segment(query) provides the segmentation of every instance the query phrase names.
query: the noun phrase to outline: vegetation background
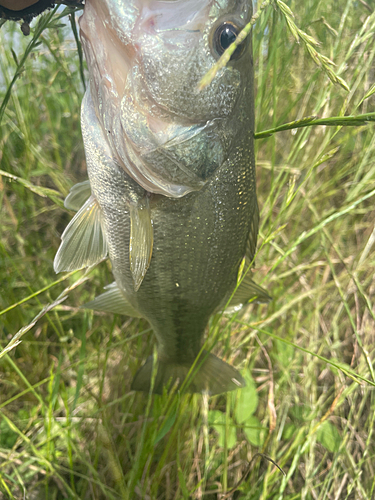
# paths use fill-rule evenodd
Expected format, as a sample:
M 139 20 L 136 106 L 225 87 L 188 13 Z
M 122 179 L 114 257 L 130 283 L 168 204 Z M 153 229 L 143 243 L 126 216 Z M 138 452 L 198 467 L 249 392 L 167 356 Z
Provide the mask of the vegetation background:
M 364 123 L 360 126 L 319 126 L 284 131 L 256 141 L 258 187 L 261 221 L 255 276 L 274 298 L 268 306 L 251 305 L 238 315 L 213 317 L 207 342 L 214 352 L 239 367 L 249 383 L 245 390 L 210 398 L 172 393 L 153 397 L 129 391 L 131 379 L 147 355 L 152 354 L 155 341 L 146 321 L 91 312 L 79 308 L 112 281 L 109 262 L 101 264 L 87 275 L 82 271 L 56 277 L 52 265 L 62 232 L 73 215 L 63 208 L 63 200 L 72 184 L 87 178 L 80 128 L 80 104 L 84 90 L 80 60 L 74 35 L 75 21 L 61 8 L 33 21 L 29 38 L 22 35 L 18 24 L 6 22 L 0 30 L 0 111 L 0 333 L 0 367 L 0 499 L 201 499 L 354 500 L 375 498 L 374 397 L 375 330 L 374 326 L 375 154 L 374 125 Z M 256 93 L 256 128 L 258 132 L 307 116 L 331 117 L 373 112 L 375 11 L 373 4 L 362 0 L 321 0 L 287 1 L 295 16 L 295 20 L 279 0 L 267 4 L 253 29 Z M 349 91 L 328 78 L 329 67 L 348 84 Z M 336 62 L 334 68 L 313 49 Z M 256 453 L 272 457 L 284 474 L 271 462 Z M 321 42 L 318 47 L 303 33 Z

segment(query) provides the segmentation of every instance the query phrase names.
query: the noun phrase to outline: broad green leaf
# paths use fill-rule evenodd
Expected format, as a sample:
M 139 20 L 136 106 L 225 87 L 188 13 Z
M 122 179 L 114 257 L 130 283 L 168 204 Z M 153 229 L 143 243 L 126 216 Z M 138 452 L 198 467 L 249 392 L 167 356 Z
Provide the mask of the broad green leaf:
M 208 416 L 208 423 L 213 426 L 213 425 L 217 424 L 221 425 L 225 425 L 225 423 L 226 415 L 220 411 L 216 410 L 211 410 L 213 411 L 209 411 Z
M 257 447 L 261 446 L 262 442 L 261 432 L 262 428 L 261 429 L 261 424 L 258 418 L 254 416 L 250 416 L 244 424 L 244 432 L 246 436 L 250 443 Z
M 311 410 L 311 407 L 308 405 L 299 404 L 301 405 L 295 405 L 290 408 L 290 414 L 296 419 L 303 422 L 307 421 L 311 421 L 313 417 Z
M 224 447 L 226 442 L 227 448 L 231 448 L 235 445 L 237 441 L 236 428 L 231 418 L 227 415 L 217 410 L 214 410 L 209 412 L 208 420 L 211 425 L 219 435 L 218 443 L 220 447 Z M 228 433 L 226 424 L 227 420 L 229 420 Z
M 225 426 L 214 426 L 215 430 L 219 433 L 219 437 L 218 442 L 219 446 L 224 448 L 225 446 L 225 440 L 226 438 L 227 448 L 229 449 L 234 447 L 237 441 L 237 438 L 236 429 L 234 425 L 230 425 L 232 426 L 229 426 L 227 436 L 225 436 L 226 430 Z
M 283 440 L 287 441 L 291 439 L 293 435 L 297 432 L 297 429 L 295 425 L 291 423 L 292 424 L 286 424 L 283 430 L 282 437 Z
M 258 405 L 258 396 L 255 383 L 249 371 L 243 374 L 247 386 L 239 391 L 239 395 L 236 406 L 235 416 L 237 423 L 242 423 L 246 421 L 255 411 Z
M 341 439 L 341 437 L 336 427 L 332 423 L 328 421 L 324 421 L 318 429 L 316 435 L 317 441 L 321 443 L 329 452 L 336 452 L 339 450 Z
M 11 449 L 13 447 L 17 440 L 18 435 L 7 425 L 6 421 L 1 421 L 0 424 L 0 446 L 7 449 Z

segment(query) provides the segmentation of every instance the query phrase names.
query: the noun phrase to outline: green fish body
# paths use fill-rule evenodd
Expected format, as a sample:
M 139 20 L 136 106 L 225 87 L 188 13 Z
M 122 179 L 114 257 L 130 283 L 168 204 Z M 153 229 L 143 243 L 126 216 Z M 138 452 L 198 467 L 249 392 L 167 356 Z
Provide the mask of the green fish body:
M 89 180 L 73 188 L 66 201 L 67 208 L 80 209 L 64 233 L 55 261 L 56 272 L 92 265 L 109 255 L 115 280 L 108 290 L 87 306 L 92 308 L 143 317 L 150 322 L 158 341 L 158 365 L 153 391 L 160 394 L 165 384 L 182 384 L 198 355 L 197 368 L 188 387 L 189 391 L 215 394 L 240 387 L 245 383 L 238 371 L 215 356 L 201 351 L 206 326 L 211 315 L 224 307 L 236 286 L 240 265 L 245 256 L 249 265 L 255 253 L 259 217 L 256 195 L 253 134 L 254 126 L 253 72 L 250 43 L 243 42 L 226 68 L 220 70 L 211 85 L 199 92 L 197 88 L 201 79 L 252 16 L 251 0 L 133 0 L 126 3 L 112 0 L 86 0 L 85 11 L 80 23 L 82 40 L 90 75 L 90 85 L 82 104 L 82 126 Z M 249 279 L 236 293 L 235 304 L 243 304 L 252 296 L 266 301 L 269 296 Z M 152 377 L 152 359 L 148 359 L 135 376 L 132 386 L 134 390 L 149 391 Z

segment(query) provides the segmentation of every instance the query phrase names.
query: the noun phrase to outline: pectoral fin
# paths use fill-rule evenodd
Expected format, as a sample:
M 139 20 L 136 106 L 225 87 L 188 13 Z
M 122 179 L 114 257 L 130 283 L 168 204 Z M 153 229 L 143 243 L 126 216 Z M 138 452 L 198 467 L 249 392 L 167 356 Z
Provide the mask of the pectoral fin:
M 71 271 L 94 265 L 106 257 L 107 253 L 107 245 L 104 233 L 102 227 L 102 215 L 98 203 L 94 197 L 90 197 L 77 213 L 66 228 L 61 237 L 62 241 L 54 260 L 54 268 L 56 273 L 63 271 Z
M 78 211 L 91 195 L 91 190 L 90 181 L 86 179 L 86 181 L 76 184 L 71 188 L 69 193 L 64 202 L 64 206 L 68 209 Z
M 134 317 L 142 317 L 139 312 L 134 309 L 127 301 L 115 281 L 113 283 L 105 287 L 107 291 L 97 297 L 93 300 L 83 305 L 82 308 L 87 309 L 92 309 L 97 311 L 101 311 L 116 314 L 120 314 L 129 316 Z
M 231 314 L 237 311 L 250 302 L 263 303 L 268 303 L 271 299 L 265 289 L 258 285 L 251 279 L 251 274 L 249 270 L 248 272 L 235 292 L 229 305 L 225 310 L 225 313 Z
M 131 224 L 129 250 L 130 266 L 133 278 L 135 291 L 139 289 L 150 263 L 153 249 L 153 230 L 148 199 L 147 197 L 136 205 L 130 204 L 130 212 Z

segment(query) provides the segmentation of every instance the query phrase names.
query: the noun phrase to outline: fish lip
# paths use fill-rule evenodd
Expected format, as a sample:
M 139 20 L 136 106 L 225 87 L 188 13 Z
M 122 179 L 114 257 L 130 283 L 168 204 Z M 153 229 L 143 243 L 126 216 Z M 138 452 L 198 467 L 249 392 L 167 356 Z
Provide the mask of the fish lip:
M 184 0 L 175 0 L 170 2 L 166 1 L 150 0 L 146 2 L 143 0 L 137 0 L 137 4 L 144 4 L 140 8 L 142 15 L 136 25 L 135 29 L 147 32 L 154 35 L 159 33 L 174 32 L 180 29 L 186 31 L 186 27 L 191 25 L 196 26 L 205 26 L 202 22 L 202 17 L 206 20 L 210 11 L 217 0 L 189 0 L 189 3 Z M 159 14 L 160 10 L 164 11 L 162 15 Z M 150 4 L 148 7 L 144 5 L 146 3 Z M 153 3 L 156 8 L 151 7 Z M 160 4 L 164 4 L 163 8 Z M 178 10 L 178 15 L 175 14 Z

